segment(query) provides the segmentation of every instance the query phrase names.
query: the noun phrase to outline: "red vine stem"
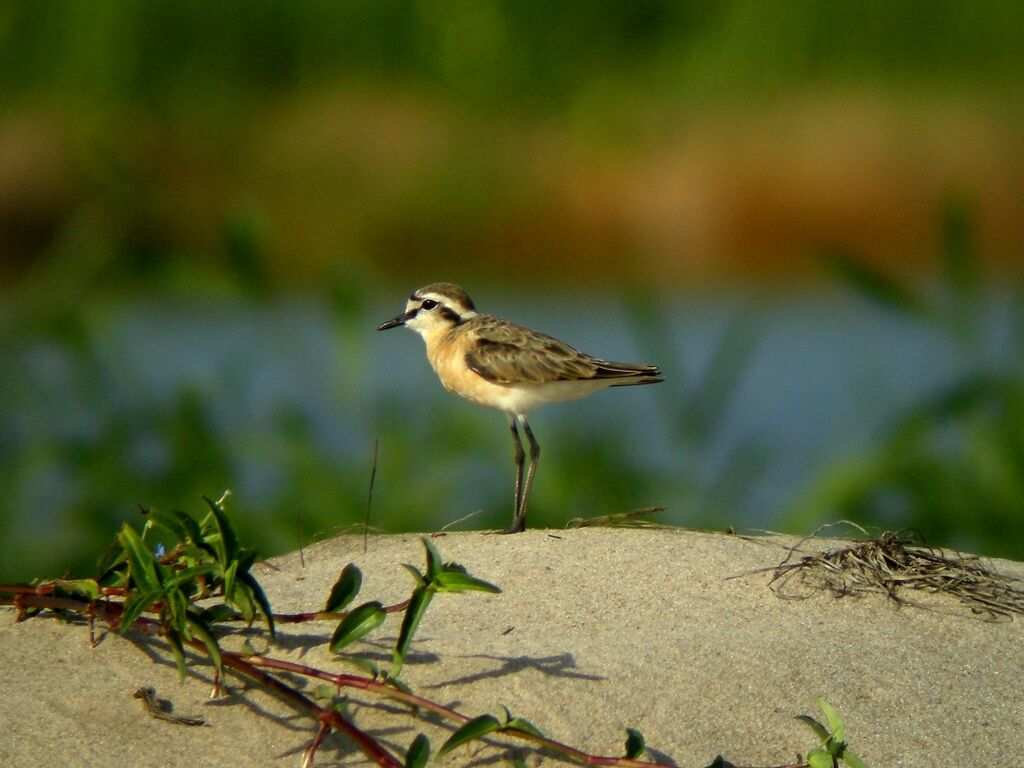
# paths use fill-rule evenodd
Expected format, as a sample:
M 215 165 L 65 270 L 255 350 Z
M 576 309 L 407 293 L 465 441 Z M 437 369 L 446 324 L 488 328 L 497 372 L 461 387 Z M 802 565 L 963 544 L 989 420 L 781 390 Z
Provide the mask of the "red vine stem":
M 307 612 L 288 614 L 283 614 L 273 613 L 272 615 L 275 622 L 280 623 L 301 623 L 315 621 L 339 621 L 345 618 L 348 612 L 342 611 L 340 612 Z M 383 608 L 384 613 L 391 613 L 404 611 L 408 606 L 410 601 L 408 599 L 403 601 Z
M 366 677 L 332 672 L 285 660 L 261 655 L 222 651 L 222 661 L 225 666 L 261 684 L 299 708 L 307 710 L 322 724 L 317 734 L 305 753 L 304 766 L 311 766 L 315 752 L 330 729 L 337 729 L 346 735 L 376 764 L 385 768 L 403 768 L 401 764 L 374 739 L 334 710 L 322 707 L 302 693 L 264 671 L 269 669 L 292 673 L 331 683 L 339 687 L 364 690 L 429 711 L 461 725 L 473 719 L 439 703 Z M 116 629 L 122 610 L 121 604 L 53 596 L 46 586 L 0 585 L 0 594 L 7 593 L 14 597 L 0 597 L 0 605 L 13 605 L 18 608 L 33 607 L 72 610 L 86 613 L 91 618 L 96 615 Z M 624 768 L 671 768 L 668 764 L 611 756 L 603 756 L 590 754 L 553 739 L 514 728 L 501 729 L 500 734 L 515 737 L 556 751 L 587 766 L 616 766 Z M 163 631 L 159 621 L 141 616 L 131 628 L 147 635 L 160 635 Z M 315 612 L 303 614 L 275 614 L 275 621 L 299 622 L 330 618 L 334 615 Z M 205 654 L 206 648 L 200 641 L 182 639 L 185 645 Z M 408 601 L 384 608 L 389 612 L 404 610 Z M 807 768 L 807 763 L 792 763 L 772 768 Z
M 333 710 L 322 707 L 303 694 L 248 662 L 240 653 L 222 652 L 223 665 L 254 680 L 298 707 L 309 711 L 322 725 L 337 729 L 350 738 L 375 764 L 384 768 L 403 768 L 401 763 L 392 756 L 373 738 Z M 113 628 L 117 626 L 122 611 L 120 605 L 66 598 L 22 592 L 13 598 L 0 597 L 0 604 L 8 604 L 20 607 L 33 607 L 75 610 L 98 616 Z M 132 629 L 152 637 L 164 633 L 159 621 L 140 616 L 132 625 Z M 205 654 L 206 648 L 200 641 L 182 638 L 182 643 Z M 319 736 L 307 753 L 305 765 L 311 765 L 314 750 L 324 736 Z
M 343 687 L 365 690 L 399 701 L 409 705 L 434 712 L 450 720 L 463 724 L 473 718 L 433 701 L 362 676 L 330 672 L 289 661 L 256 655 L 246 655 L 244 659 L 256 666 L 276 669 L 319 679 Z M 501 734 L 516 737 L 557 751 L 586 765 L 595 766 L 621 766 L 625 768 L 670 768 L 665 764 L 619 757 L 592 755 L 553 739 L 512 728 L 502 729 Z

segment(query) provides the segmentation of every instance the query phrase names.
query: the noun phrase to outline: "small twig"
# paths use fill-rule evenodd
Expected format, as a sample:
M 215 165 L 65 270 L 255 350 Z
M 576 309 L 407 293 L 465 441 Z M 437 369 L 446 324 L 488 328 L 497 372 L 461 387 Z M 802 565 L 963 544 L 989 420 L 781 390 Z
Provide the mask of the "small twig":
M 462 517 L 447 523 L 439 529 L 437 533 L 445 533 L 452 527 L 479 514 L 483 510 L 476 510 Z
M 142 687 L 135 691 L 133 697 L 141 700 L 145 709 L 152 717 L 177 724 L 189 726 L 202 726 L 206 724 L 205 719 L 179 716 L 174 715 L 164 709 L 156 697 L 155 689 L 151 687 Z
M 304 752 L 302 764 L 303 768 L 312 768 L 316 751 L 332 730 L 331 725 L 327 722 L 322 722 L 319 730 L 313 741 L 310 745 Z
M 574 518 L 568 521 L 565 527 L 569 528 L 596 527 L 607 526 L 611 527 L 632 521 L 642 516 L 664 512 L 667 508 L 663 506 L 655 506 L 636 509 L 608 515 L 589 518 Z M 650 521 L 637 521 L 639 525 L 657 525 Z
M 368 536 L 370 516 L 378 459 L 379 438 L 375 438 L 374 442 L 373 457 L 368 492 L 366 510 L 364 524 L 363 549 L 363 553 L 366 554 L 368 549 Z

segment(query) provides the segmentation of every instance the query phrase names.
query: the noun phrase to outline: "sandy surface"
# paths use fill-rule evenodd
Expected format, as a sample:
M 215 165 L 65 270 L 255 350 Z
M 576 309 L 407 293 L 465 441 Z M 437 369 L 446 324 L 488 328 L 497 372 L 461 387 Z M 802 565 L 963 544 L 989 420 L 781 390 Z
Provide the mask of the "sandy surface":
M 627 726 L 642 730 L 655 760 L 700 768 L 720 753 L 737 765 L 781 765 L 814 745 L 814 737 L 793 715 L 817 714 L 812 702 L 823 696 L 844 715 L 850 744 L 874 768 L 1010 765 L 1024 753 L 1024 621 L 984 622 L 967 614 L 949 597 L 930 597 L 931 610 L 899 607 L 881 597 L 836 599 L 824 593 L 802 601 L 781 600 L 767 588 L 768 575 L 748 573 L 780 562 L 789 539 L 750 539 L 682 531 L 588 530 L 534 531 L 511 537 L 459 533 L 433 539 L 443 555 L 503 588 L 503 594 L 438 595 L 419 630 L 403 678 L 416 692 L 474 715 L 509 708 L 553 737 L 594 753 L 621 755 Z M 196 664 L 183 684 L 165 653 L 111 635 L 90 650 L 85 625 L 42 617 L 18 624 L 7 608 L 0 611 L 0 766 L 296 766 L 315 729 L 310 719 L 232 677 L 230 697 L 209 701 L 209 667 Z M 344 564 L 355 561 L 365 574 L 361 600 L 398 601 L 408 596 L 413 583 L 399 563 L 423 564 L 422 544 L 416 535 L 371 536 L 367 555 L 361 537 L 341 537 L 304 550 L 304 567 L 295 553 L 255 567 L 276 612 L 317 610 Z M 351 711 L 357 721 L 400 754 L 419 731 L 428 733 L 435 751 L 450 730 L 376 699 L 356 696 Z M 323 651 L 334 624 L 284 625 L 280 645 L 267 653 L 338 671 L 351 671 Z M 495 765 L 514 753 L 531 765 L 563 765 L 558 757 L 536 754 L 511 741 L 461 747 L 445 761 L 450 765 Z M 149 685 L 180 714 L 204 717 L 208 726 L 190 728 L 147 717 L 132 692 Z M 332 735 L 318 753 L 317 765 L 360 765 L 366 762 L 342 737 Z M 386 660 L 399 623 L 391 618 L 360 650 Z M 1024 564 L 993 561 L 998 571 L 1024 578 Z

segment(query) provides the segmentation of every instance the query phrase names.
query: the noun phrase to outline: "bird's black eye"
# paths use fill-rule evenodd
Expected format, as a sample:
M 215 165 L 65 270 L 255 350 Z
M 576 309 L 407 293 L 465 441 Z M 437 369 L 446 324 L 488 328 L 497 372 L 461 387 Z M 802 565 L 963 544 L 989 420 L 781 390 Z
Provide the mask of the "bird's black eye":
M 435 309 L 438 305 L 438 301 L 427 299 L 421 302 L 421 309 L 429 311 Z

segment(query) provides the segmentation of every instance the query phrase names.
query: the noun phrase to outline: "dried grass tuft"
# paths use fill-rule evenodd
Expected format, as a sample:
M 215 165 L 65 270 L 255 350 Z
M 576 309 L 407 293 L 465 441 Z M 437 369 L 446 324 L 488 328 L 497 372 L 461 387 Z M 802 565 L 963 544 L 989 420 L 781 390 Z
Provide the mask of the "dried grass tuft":
M 815 539 L 817 532 L 790 549 L 784 560 L 774 567 L 770 587 L 777 595 L 786 599 L 806 599 L 821 591 L 828 591 L 837 597 L 882 594 L 900 604 L 935 609 L 907 597 L 907 592 L 912 590 L 952 596 L 977 616 L 989 621 L 1004 621 L 1024 613 L 1024 590 L 1021 586 L 1021 579 L 997 573 L 973 555 L 948 554 L 922 544 L 899 532 L 889 532 L 836 549 L 806 554 L 794 561 L 806 541 Z

